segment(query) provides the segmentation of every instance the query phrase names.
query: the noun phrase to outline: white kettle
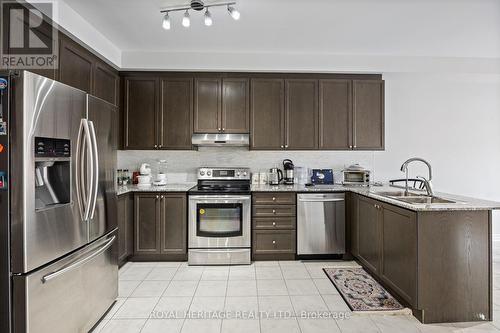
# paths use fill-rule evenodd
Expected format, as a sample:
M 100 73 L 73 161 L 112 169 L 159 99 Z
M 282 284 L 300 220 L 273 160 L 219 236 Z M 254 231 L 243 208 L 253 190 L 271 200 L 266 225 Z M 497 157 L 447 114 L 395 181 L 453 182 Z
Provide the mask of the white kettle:
M 146 163 L 141 164 L 141 165 L 139 170 L 141 175 L 151 175 L 151 169 L 150 164 Z

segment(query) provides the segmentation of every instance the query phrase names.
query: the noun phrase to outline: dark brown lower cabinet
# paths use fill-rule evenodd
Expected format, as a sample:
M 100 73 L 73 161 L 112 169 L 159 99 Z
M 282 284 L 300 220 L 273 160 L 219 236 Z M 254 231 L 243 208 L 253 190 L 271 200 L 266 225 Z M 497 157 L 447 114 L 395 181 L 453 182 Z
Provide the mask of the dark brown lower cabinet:
M 363 197 L 359 197 L 358 204 L 358 220 L 357 224 L 358 230 L 358 259 L 373 272 L 378 273 L 380 266 L 380 236 L 379 232 L 380 228 L 379 226 L 380 214 L 376 201 Z
M 294 260 L 296 252 L 296 193 L 282 192 L 284 193 L 267 193 L 252 193 L 252 200 L 254 204 L 252 210 L 252 252 L 253 260 Z
M 394 290 L 411 305 L 416 305 L 417 245 L 417 228 L 416 213 L 390 205 L 383 204 L 381 210 L 381 232 L 382 236 L 381 245 L 381 256 L 382 258 L 380 272 L 382 279 Z
M 134 197 L 135 205 L 135 235 L 134 260 L 187 260 L 187 206 L 186 193 L 136 193 Z
M 403 304 L 412 308 L 413 314 L 424 323 L 455 322 L 491 320 L 492 316 L 491 247 L 491 211 L 412 211 L 356 194 L 351 194 L 349 205 L 351 252 L 367 270 L 395 295 Z
M 133 226 L 134 217 L 133 213 L 134 211 L 133 194 L 125 194 L 118 196 L 117 203 L 118 235 L 119 263 L 123 264 L 133 253 L 134 227 Z

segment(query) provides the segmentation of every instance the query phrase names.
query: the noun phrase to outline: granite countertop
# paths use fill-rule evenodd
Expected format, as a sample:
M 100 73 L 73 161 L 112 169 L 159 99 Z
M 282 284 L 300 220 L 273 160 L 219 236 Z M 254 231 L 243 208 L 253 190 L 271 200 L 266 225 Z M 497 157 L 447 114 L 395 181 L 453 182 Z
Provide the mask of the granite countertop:
M 276 186 L 268 185 L 252 185 L 251 192 L 343 192 L 351 192 L 355 193 L 404 208 L 415 211 L 445 211 L 482 210 L 493 210 L 500 209 L 500 202 L 491 201 L 439 192 L 434 194 L 435 196 L 453 201 L 454 203 L 415 204 L 405 202 L 389 197 L 377 194 L 381 192 L 400 192 L 405 190 L 399 188 L 388 186 L 390 185 L 374 186 L 367 187 L 363 186 L 325 185 L 318 185 L 311 187 L 307 187 L 303 185 L 296 184 L 294 185 L 280 185 Z M 425 194 L 425 192 L 414 192 L 418 194 Z
M 196 183 L 174 183 L 161 186 L 153 186 L 155 185 L 144 186 L 132 185 L 118 186 L 117 191 L 117 195 L 125 194 L 131 192 L 186 192 L 190 189 L 196 185 Z
M 366 187 L 362 186 L 326 185 L 317 185 L 313 187 L 307 187 L 304 185 L 297 184 L 293 185 L 280 185 L 276 186 L 270 185 L 251 185 L 251 192 L 300 192 L 304 193 L 315 192 L 352 192 L 410 210 L 417 211 L 453 211 L 476 210 L 493 210 L 500 209 L 500 203 L 491 201 L 443 193 L 436 193 L 435 196 L 445 199 L 456 201 L 452 203 L 414 204 L 377 194 L 381 192 L 387 192 L 404 191 L 401 189 L 387 185 Z M 120 195 L 132 192 L 186 192 L 197 184 L 196 183 L 174 183 L 163 186 L 140 186 L 134 185 L 118 186 L 116 195 Z M 415 192 L 421 194 L 426 192 Z

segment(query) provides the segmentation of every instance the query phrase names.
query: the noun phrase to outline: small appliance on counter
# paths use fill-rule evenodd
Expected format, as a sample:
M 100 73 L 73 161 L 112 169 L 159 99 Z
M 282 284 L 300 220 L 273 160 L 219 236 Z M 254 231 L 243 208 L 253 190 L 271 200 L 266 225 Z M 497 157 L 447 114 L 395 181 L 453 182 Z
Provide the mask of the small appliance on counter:
M 294 183 L 294 171 L 295 167 L 293 163 L 290 159 L 284 159 L 283 162 L 284 175 L 283 180 L 284 178 L 284 184 L 289 185 L 293 185 Z
M 354 164 L 343 170 L 342 175 L 343 173 L 343 178 L 342 185 L 353 185 L 370 186 L 370 171 L 363 167 L 358 164 Z
M 298 167 L 296 166 L 294 171 L 295 177 L 295 182 L 298 184 L 303 185 L 307 184 L 311 182 L 312 171 L 310 168 L 304 167 Z
M 272 168 L 269 170 L 268 177 L 268 181 L 269 185 L 279 185 L 279 184 L 283 179 L 283 171 L 278 168 Z
M 166 160 L 158 160 L 157 166 L 158 168 L 156 179 L 153 183 L 153 185 L 158 186 L 162 186 L 167 185 L 167 177 L 166 172 L 167 168 L 167 164 Z
M 333 170 L 331 169 L 313 169 L 312 175 L 311 178 L 311 183 L 317 185 L 315 184 L 322 185 L 333 185 L 334 183 Z
M 151 168 L 149 164 L 147 163 L 142 163 L 139 170 L 141 174 L 137 176 L 137 185 L 140 186 L 150 186 L 151 184 Z

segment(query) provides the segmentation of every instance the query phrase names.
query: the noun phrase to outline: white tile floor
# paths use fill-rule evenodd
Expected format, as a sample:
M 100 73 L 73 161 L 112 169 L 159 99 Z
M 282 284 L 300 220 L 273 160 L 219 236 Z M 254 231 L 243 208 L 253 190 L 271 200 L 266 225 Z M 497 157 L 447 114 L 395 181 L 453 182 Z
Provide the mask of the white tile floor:
M 495 322 L 424 325 L 410 315 L 353 315 L 335 288 L 322 271 L 323 267 L 358 265 L 353 262 L 303 262 L 297 261 L 257 262 L 249 266 L 221 267 L 191 267 L 184 263 L 128 263 L 120 269 L 119 299 L 95 331 L 101 333 L 227 333 L 274 333 L 395 332 L 500 332 L 500 242 L 494 244 L 494 302 Z M 332 318 L 301 318 L 301 312 L 331 314 Z M 210 311 L 228 313 L 232 318 L 216 318 L 208 316 Z M 261 310 L 276 314 L 278 318 L 268 318 L 258 315 Z M 347 319 L 332 317 L 345 314 Z M 203 318 L 193 318 L 197 314 Z M 185 318 L 185 313 L 192 318 Z

